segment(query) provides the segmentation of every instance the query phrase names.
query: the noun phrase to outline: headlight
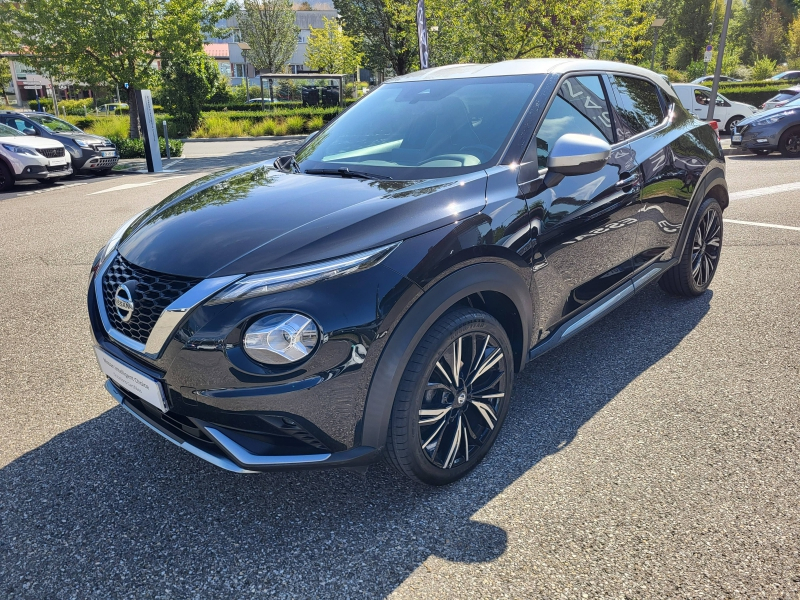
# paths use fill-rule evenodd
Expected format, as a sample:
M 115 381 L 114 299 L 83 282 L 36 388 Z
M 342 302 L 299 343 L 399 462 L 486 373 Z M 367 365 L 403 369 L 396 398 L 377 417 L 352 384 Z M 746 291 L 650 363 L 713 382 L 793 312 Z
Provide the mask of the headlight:
M 378 264 L 388 256 L 401 242 L 389 245 L 340 258 L 295 268 L 254 275 L 239 280 L 210 300 L 206 305 L 213 305 L 251 298 L 302 287 L 320 281 L 345 275 L 370 268 Z
M 318 327 L 312 319 L 303 315 L 294 313 L 276 313 L 258 320 L 247 329 L 244 336 L 244 350 L 255 361 L 268 364 L 279 365 L 296 362 L 309 356 L 316 346 L 319 338 Z
M 90 146 L 89 145 L 85 140 L 79 139 L 75 139 L 76 144 L 84 148 L 88 148 Z
M 38 156 L 38 154 L 34 149 L 8 144 L 3 144 L 4 148 L 12 152 L 23 155 Z
M 788 111 L 788 112 L 772 115 L 767 117 L 761 118 L 757 120 L 752 123 L 753 126 L 759 126 L 771 124 L 775 123 L 789 116 L 793 115 L 796 111 Z

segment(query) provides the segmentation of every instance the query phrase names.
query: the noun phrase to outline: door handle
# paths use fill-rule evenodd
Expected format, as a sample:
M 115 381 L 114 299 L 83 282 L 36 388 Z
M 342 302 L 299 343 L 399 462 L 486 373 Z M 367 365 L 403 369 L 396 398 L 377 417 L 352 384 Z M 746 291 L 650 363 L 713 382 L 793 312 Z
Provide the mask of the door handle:
M 619 189 L 631 186 L 638 181 L 638 177 L 637 173 L 625 178 L 618 181 L 615 185 Z

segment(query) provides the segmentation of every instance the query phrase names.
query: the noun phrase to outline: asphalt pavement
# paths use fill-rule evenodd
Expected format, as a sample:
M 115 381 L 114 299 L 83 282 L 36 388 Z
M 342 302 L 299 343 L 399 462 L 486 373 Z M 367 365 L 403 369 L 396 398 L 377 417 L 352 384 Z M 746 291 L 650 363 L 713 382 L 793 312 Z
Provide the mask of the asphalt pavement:
M 727 160 L 732 202 L 727 211 L 721 265 L 709 292 L 693 300 L 675 299 L 651 286 L 590 329 L 528 366 L 517 379 L 510 413 L 496 445 L 482 465 L 462 481 L 440 490 L 412 485 L 381 464 L 364 474 L 348 471 L 310 471 L 236 476 L 202 462 L 145 429 L 105 393 L 88 334 L 85 297 L 89 266 L 98 249 L 124 220 L 206 172 L 276 156 L 298 142 L 191 142 L 164 174 L 125 173 L 46 187 L 26 184 L 0 199 L 0 598 L 63 599 L 108 598 L 598 598 L 798 598 L 800 587 L 800 162 L 779 157 L 731 156 Z

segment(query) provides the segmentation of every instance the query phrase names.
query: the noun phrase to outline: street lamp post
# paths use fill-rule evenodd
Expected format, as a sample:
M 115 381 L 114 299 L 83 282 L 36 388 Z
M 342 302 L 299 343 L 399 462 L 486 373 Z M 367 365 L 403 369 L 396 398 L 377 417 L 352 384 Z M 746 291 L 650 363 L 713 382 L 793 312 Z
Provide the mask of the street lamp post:
M 651 64 L 650 69 L 653 70 L 654 66 L 655 56 L 658 39 L 659 29 L 665 24 L 666 20 L 665 18 L 656 18 L 651 25 L 654 30 L 654 39 L 652 52 L 651 59 Z
M 246 53 L 252 49 L 246 42 L 240 42 L 237 44 L 240 49 L 245 62 L 244 65 L 244 76 L 246 88 L 246 98 L 249 103 L 250 98 L 249 93 L 249 77 L 247 57 Z
M 727 0 L 725 12 L 718 50 L 710 101 L 706 120 L 710 123 L 713 119 L 716 103 L 724 53 L 729 22 L 732 10 L 732 0 Z

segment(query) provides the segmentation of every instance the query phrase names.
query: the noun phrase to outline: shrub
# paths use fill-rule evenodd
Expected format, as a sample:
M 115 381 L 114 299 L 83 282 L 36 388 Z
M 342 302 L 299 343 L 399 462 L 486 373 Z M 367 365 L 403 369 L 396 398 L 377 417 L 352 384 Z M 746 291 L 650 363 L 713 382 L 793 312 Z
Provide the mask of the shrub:
M 324 123 L 322 116 L 317 115 L 313 117 L 306 122 L 306 129 L 310 132 L 317 131 L 323 127 Z
M 140 158 L 145 158 L 144 140 L 140 139 L 133 140 L 128 138 L 116 138 L 112 137 L 111 140 L 117 147 L 122 159 Z M 181 156 L 184 144 L 182 141 L 171 139 L 169 143 L 171 156 L 176 157 Z M 162 157 L 166 157 L 166 146 L 164 138 L 159 138 L 160 153 Z
M 739 84 L 734 84 L 730 86 L 720 86 L 719 90 L 724 96 L 730 100 L 741 102 L 757 106 L 759 106 L 775 95 L 786 86 L 776 86 L 772 85 L 759 87 L 748 86 L 739 87 Z
M 270 136 L 275 135 L 276 123 L 274 119 L 266 118 L 261 121 L 253 124 L 250 129 L 250 134 L 254 136 Z
M 702 77 L 706 68 L 704 62 L 700 61 L 692 61 L 686 69 L 686 77 L 689 82 L 697 78 Z
M 305 119 L 300 116 L 290 116 L 285 119 L 286 128 L 289 134 L 298 134 L 303 132 L 305 125 Z
M 91 120 L 83 119 L 89 122 L 85 126 L 77 125 L 79 128 L 84 129 L 89 133 L 106 137 L 127 138 L 129 134 L 130 124 L 129 116 L 115 116 L 113 117 L 96 118 Z
M 766 57 L 761 58 L 756 60 L 752 68 L 751 75 L 753 80 L 765 80 L 775 74 L 777 67 L 777 62 Z
M 282 136 L 287 134 L 287 128 L 285 122 L 279 122 L 281 123 L 276 123 L 275 128 L 275 132 L 274 134 L 278 136 Z
M 669 79 L 671 83 L 681 83 L 687 81 L 686 75 L 682 72 L 675 69 L 671 69 L 667 68 L 663 72 Z
M 233 137 L 247 137 L 247 124 L 240 121 L 234 121 L 225 116 L 217 115 L 208 115 L 203 117 L 199 126 L 192 134 L 193 137 L 208 138 Z

